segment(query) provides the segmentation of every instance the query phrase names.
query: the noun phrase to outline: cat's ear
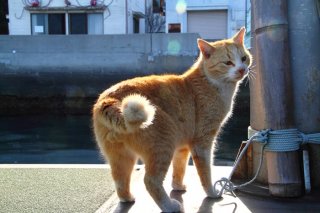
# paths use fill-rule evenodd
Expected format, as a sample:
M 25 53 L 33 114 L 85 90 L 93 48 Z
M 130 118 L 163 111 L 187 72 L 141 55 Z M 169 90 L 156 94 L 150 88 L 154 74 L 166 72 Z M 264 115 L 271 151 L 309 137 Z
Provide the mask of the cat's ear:
M 244 41 L 244 38 L 246 30 L 245 27 L 243 27 L 239 30 L 240 31 L 236 33 L 232 38 L 235 43 L 239 43 L 237 44 L 243 45 Z
M 211 54 L 212 55 L 214 51 L 214 47 L 210 45 L 207 41 L 201 39 L 197 39 L 198 46 L 202 54 L 206 59 L 210 58 Z

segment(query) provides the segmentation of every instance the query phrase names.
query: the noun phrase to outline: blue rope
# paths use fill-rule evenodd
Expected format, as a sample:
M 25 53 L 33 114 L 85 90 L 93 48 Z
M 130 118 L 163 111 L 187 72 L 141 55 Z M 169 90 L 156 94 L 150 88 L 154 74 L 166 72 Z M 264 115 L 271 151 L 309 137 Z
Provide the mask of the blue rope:
M 294 151 L 299 150 L 301 145 L 308 144 L 306 143 L 320 144 L 320 133 L 309 134 L 305 134 L 301 132 L 296 129 L 271 130 L 266 130 L 260 131 L 259 130 L 258 135 L 260 135 L 262 131 L 263 137 L 259 137 L 254 140 L 262 143 L 266 143 L 265 149 L 266 151 L 281 152 Z
M 307 134 L 299 133 L 301 134 L 302 142 L 303 140 L 302 145 L 310 143 L 308 144 L 320 144 L 320 133 Z
M 315 144 L 320 144 L 320 133 L 309 134 L 305 134 L 301 132 L 296 129 L 291 129 L 275 130 L 267 129 L 258 131 L 253 135 L 251 136 L 246 145 L 241 152 L 235 162 L 232 170 L 228 178 L 224 177 L 214 183 L 213 189 L 215 192 L 217 198 L 221 197 L 224 192 L 228 192 L 235 196 L 234 191 L 235 189 L 243 187 L 253 182 L 257 177 L 260 171 L 262 165 L 263 157 L 263 152 L 264 150 L 268 151 L 279 152 L 294 151 L 299 150 L 300 146 L 306 144 L 310 143 Z M 236 186 L 231 182 L 231 178 L 242 157 L 245 153 L 247 149 L 252 142 L 257 142 L 262 143 L 261 150 L 261 155 L 260 159 L 259 166 L 254 177 L 249 181 L 240 185 Z

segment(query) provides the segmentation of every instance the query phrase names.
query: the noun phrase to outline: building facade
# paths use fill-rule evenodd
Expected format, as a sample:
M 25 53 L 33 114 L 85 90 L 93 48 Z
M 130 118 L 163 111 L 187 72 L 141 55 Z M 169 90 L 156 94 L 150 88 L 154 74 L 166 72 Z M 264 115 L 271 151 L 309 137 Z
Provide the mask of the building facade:
M 24 35 L 59 34 L 65 35 L 74 34 L 120 34 L 143 33 L 199 33 L 202 38 L 210 40 L 216 40 L 226 38 L 231 36 L 242 27 L 246 25 L 246 0 L 172 0 L 168 1 L 164 0 L 20 0 L 9 1 L 9 35 Z
M 145 33 L 145 14 L 147 1 L 137 0 L 87 0 L 15 0 L 13 1 L 8 1 L 9 13 L 9 35 L 30 35 L 53 34 L 59 34 L 63 35 L 74 34 L 120 34 Z
M 202 38 L 212 40 L 216 40 L 226 38 L 231 36 L 243 26 L 245 26 L 245 0 L 171 0 L 166 2 L 166 32 L 178 32 L 185 33 L 189 32 L 194 33 L 199 33 Z

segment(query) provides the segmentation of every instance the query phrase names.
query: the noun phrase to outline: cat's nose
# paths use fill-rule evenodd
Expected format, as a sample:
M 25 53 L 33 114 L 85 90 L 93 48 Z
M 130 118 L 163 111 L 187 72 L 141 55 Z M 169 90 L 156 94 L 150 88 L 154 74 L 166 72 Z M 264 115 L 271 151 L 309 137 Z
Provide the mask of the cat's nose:
M 245 71 L 245 69 L 243 68 L 239 69 L 238 68 L 238 72 L 242 77 L 244 75 Z

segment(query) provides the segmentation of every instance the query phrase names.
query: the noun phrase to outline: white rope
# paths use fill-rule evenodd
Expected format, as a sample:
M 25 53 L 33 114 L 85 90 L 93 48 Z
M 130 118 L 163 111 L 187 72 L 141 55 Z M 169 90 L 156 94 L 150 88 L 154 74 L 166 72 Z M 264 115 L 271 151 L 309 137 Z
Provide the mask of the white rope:
M 259 173 L 262 166 L 263 158 L 263 150 L 270 151 L 278 152 L 291 151 L 295 151 L 299 149 L 301 144 L 311 143 L 316 144 L 320 144 L 320 133 L 308 134 L 304 134 L 300 132 L 296 129 L 292 129 L 276 130 L 266 129 L 268 130 L 262 130 L 257 132 L 248 140 L 246 145 L 240 153 L 235 162 L 232 170 L 228 178 L 224 177 L 214 183 L 213 189 L 216 195 L 216 198 L 220 198 L 224 192 L 229 192 L 235 197 L 234 190 L 245 186 L 250 184 L 255 181 Z M 242 184 L 236 186 L 232 183 L 231 178 L 244 154 L 249 146 L 253 142 L 258 142 L 262 144 L 261 149 L 261 155 L 258 168 L 256 172 L 254 177 L 249 181 Z
M 267 135 L 270 130 L 265 130 L 255 133 L 247 142 L 247 143 L 237 158 L 233 166 L 233 168 L 228 178 L 224 177 L 214 183 L 213 189 L 215 193 L 217 198 L 222 197 L 223 192 L 225 191 L 230 193 L 234 196 L 235 196 L 234 191 L 235 189 L 240 188 L 252 183 L 257 177 L 260 171 L 262 165 L 263 159 L 263 154 L 261 154 L 259 165 L 256 173 L 254 177 L 249 181 L 245 183 L 238 186 L 236 186 L 232 183 L 231 178 L 237 167 L 244 154 L 251 143 L 256 140 L 262 143 L 261 149 L 261 153 L 263 153 L 263 150 L 267 142 Z M 217 187 L 220 186 L 220 188 Z
M 296 129 L 282 129 L 284 130 L 279 130 L 269 131 L 268 136 L 268 142 L 265 148 L 266 151 L 280 152 L 289 151 L 294 151 L 299 150 L 302 140 L 300 132 Z

